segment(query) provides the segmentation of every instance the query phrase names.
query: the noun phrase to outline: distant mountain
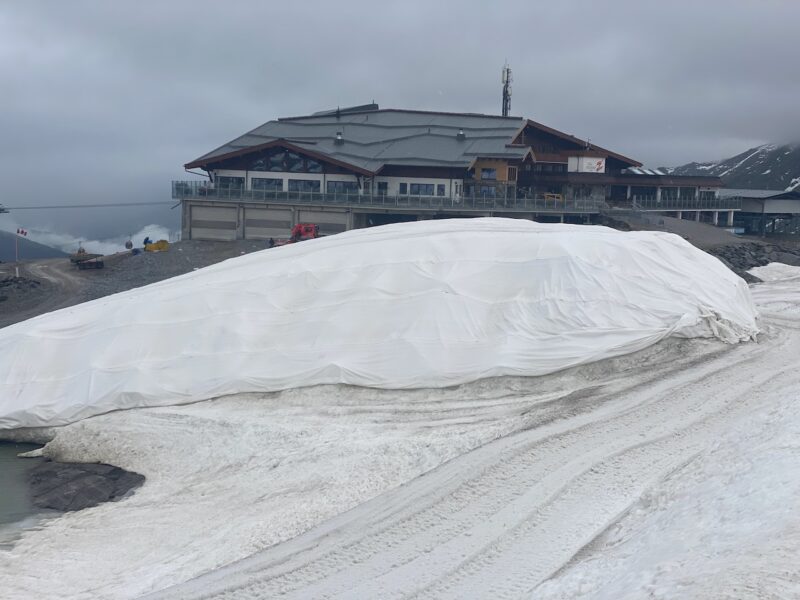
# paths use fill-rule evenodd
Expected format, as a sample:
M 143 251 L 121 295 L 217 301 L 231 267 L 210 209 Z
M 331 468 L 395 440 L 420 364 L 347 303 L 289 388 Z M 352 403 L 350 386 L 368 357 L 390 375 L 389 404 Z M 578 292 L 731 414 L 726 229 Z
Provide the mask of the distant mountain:
M 21 237 L 19 240 L 19 252 L 21 260 L 30 259 L 67 257 L 68 254 L 54 248 Z M 15 259 L 15 234 L 3 231 L 0 231 L 0 261 L 5 262 L 13 262 Z
M 800 144 L 780 145 L 768 144 L 750 149 L 738 155 L 719 162 L 692 163 L 665 170 L 676 175 L 704 175 L 720 177 L 728 188 L 788 190 L 800 189 Z

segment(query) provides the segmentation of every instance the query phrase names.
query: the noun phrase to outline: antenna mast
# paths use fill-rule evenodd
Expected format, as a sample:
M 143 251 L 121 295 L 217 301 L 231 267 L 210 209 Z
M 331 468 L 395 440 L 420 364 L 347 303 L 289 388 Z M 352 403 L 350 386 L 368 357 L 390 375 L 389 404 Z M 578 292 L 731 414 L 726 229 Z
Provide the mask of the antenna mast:
M 513 80 L 512 77 L 511 69 L 507 63 L 505 63 L 502 72 L 502 76 L 501 80 L 503 84 L 502 107 L 502 116 L 507 117 L 509 114 L 511 103 L 511 84 Z

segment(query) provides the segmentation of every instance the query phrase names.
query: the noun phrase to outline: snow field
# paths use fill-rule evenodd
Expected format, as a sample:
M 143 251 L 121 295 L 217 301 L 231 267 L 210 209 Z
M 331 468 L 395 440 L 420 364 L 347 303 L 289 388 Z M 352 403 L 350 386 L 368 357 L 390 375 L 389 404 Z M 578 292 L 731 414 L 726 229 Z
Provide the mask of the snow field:
M 768 346 L 745 346 L 657 376 L 655 381 L 628 372 L 630 387 L 607 397 L 594 395 L 592 409 L 499 439 L 449 462 L 425 476 L 373 500 L 293 540 L 153 598 L 361 598 L 500 598 L 537 597 L 538 586 L 572 564 L 573 558 L 624 515 L 642 496 L 709 446 L 732 425 L 798 388 L 800 373 L 778 378 L 765 368 L 777 359 Z M 698 547 L 687 545 L 681 549 L 687 561 L 698 560 L 717 539 L 714 531 L 695 521 L 690 526 L 704 530 Z M 800 350 L 800 339 L 796 335 L 780 344 L 781 368 L 792 363 L 791 352 Z M 771 568 L 790 571 L 794 558 L 783 553 Z M 647 596 L 649 583 L 630 590 L 631 597 Z M 673 597 L 718 597 L 691 593 L 684 595 L 672 588 Z M 698 591 L 705 584 L 692 579 L 684 584 Z M 752 575 L 753 570 L 738 573 L 743 580 Z M 746 556 L 756 561 L 758 547 Z M 571 586 L 562 597 L 575 595 Z
M 599 537 L 561 573 L 534 590 L 530 597 L 539 600 L 582 598 L 606 599 L 667 598 L 793 598 L 800 594 L 796 557 L 800 554 L 800 522 L 795 503 L 800 494 L 797 464 L 800 460 L 800 405 L 795 398 L 782 397 L 761 412 L 742 418 L 727 432 L 674 473 L 648 490 L 624 517 Z

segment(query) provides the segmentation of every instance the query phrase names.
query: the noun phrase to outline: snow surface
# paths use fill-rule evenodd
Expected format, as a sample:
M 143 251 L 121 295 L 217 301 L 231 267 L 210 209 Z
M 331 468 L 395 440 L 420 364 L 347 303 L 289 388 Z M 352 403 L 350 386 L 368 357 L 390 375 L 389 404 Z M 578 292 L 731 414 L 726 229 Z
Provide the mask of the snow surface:
M 800 267 L 792 266 L 779 263 L 771 263 L 767 265 L 753 268 L 747 272 L 753 275 L 764 281 L 800 280 Z
M 0 550 L 2 598 L 134 598 L 151 591 L 156 598 L 402 598 L 407 596 L 445 598 L 743 598 L 800 596 L 797 566 L 800 514 L 795 509 L 800 478 L 799 429 L 800 286 L 791 276 L 752 286 L 753 298 L 765 321 L 759 344 L 726 345 L 716 340 L 669 339 L 639 352 L 536 378 L 502 377 L 439 390 L 377 390 L 337 385 L 235 396 L 189 405 L 113 412 L 62 427 L 43 453 L 54 459 L 107 462 L 144 473 L 147 483 L 123 501 L 63 515 L 25 533 L 13 548 Z
M 243 256 L 179 277 L 37 317 L 0 330 L 0 429 L 60 425 L 117 409 L 187 403 L 235 393 L 273 391 L 317 384 L 345 384 L 394 389 L 448 386 L 500 375 L 542 375 L 580 364 L 637 351 L 670 335 L 715 337 L 730 342 L 752 339 L 757 332 L 755 311 L 745 282 L 717 260 L 675 235 L 659 232 L 621 232 L 603 227 L 540 224 L 525 220 L 487 218 L 406 223 L 356 231 Z

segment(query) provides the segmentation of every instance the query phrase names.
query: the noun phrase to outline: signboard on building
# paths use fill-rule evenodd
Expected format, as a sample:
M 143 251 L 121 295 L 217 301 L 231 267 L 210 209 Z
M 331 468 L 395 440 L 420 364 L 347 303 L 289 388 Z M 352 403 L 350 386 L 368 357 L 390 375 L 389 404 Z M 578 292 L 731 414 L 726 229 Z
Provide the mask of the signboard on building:
M 572 172 L 587 173 L 605 173 L 605 158 L 599 157 L 589 157 L 582 156 L 578 157 L 569 157 L 568 162 L 568 171 Z
M 605 158 L 587 157 L 579 157 L 579 172 L 605 173 Z

